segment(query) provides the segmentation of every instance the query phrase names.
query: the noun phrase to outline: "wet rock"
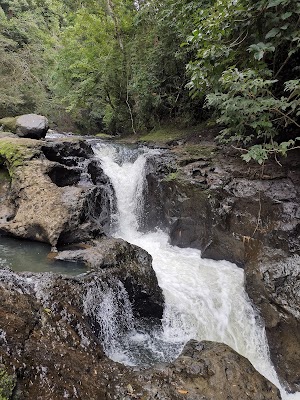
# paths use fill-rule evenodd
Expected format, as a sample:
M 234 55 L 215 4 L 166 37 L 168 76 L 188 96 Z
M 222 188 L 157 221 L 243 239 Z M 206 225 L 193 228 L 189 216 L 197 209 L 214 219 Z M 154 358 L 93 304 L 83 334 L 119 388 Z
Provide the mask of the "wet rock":
M 152 258 L 146 251 L 137 246 L 128 243 L 121 239 L 105 238 L 101 240 L 95 240 L 85 244 L 79 245 L 80 249 L 60 251 L 54 259 L 63 260 L 85 262 L 91 270 L 96 271 L 97 276 L 101 276 L 101 279 L 106 280 L 110 277 L 117 277 L 123 284 L 129 295 L 129 299 L 133 305 L 134 312 L 137 317 L 150 317 L 162 318 L 164 300 L 161 289 L 158 285 L 157 278 L 152 267 Z M 92 279 L 92 274 L 89 279 Z
M 176 360 L 163 370 L 155 372 L 147 376 L 149 383 L 147 388 L 150 390 L 151 396 L 145 398 L 156 399 L 180 399 L 184 398 L 192 400 L 201 399 L 211 400 L 238 399 L 280 399 L 281 397 L 277 388 L 258 373 L 253 367 L 249 361 L 224 344 L 202 341 L 204 342 L 190 341 L 185 347 L 181 355 Z
M 4 167 L 3 166 L 1 170 L 0 168 L 0 205 L 1 203 L 0 212 L 0 223 L 8 220 L 13 217 L 14 209 L 9 200 L 10 198 L 11 179 L 9 175 L 8 170 Z
M 161 399 L 200 399 L 223 400 L 224 398 L 258 400 L 272 400 L 281 399 L 277 389 L 257 372 L 248 361 L 225 345 L 208 342 L 190 342 L 185 348 L 181 356 L 169 365 L 163 364 L 149 369 L 126 367 L 107 358 L 102 349 L 101 336 L 97 335 L 81 301 L 82 295 L 92 282 L 86 281 L 87 277 L 69 278 L 45 274 L 16 273 L 0 270 L 0 298 L 1 302 L 0 319 L 0 355 L 3 365 L 9 373 L 16 376 L 15 396 L 26 400 L 33 399 L 40 400 L 44 399 L 59 400 L 65 398 L 82 399 L 125 399 L 140 398 L 148 400 Z
M 299 267 L 300 243 L 299 239 L 300 227 L 300 195 L 299 191 L 300 173 L 300 160 L 298 151 L 291 152 L 287 158 L 281 160 L 282 167 L 271 161 L 266 163 L 263 169 L 254 163 L 249 166 L 241 161 L 239 157 L 215 149 L 212 155 L 201 150 L 202 155 L 187 157 L 187 152 L 179 147 L 173 151 L 173 159 L 170 155 L 157 157 L 149 168 L 147 201 L 149 205 L 144 224 L 152 229 L 156 226 L 169 230 L 172 244 L 184 247 L 195 247 L 201 250 L 204 258 L 225 259 L 245 268 L 246 288 L 252 300 L 260 311 L 265 321 L 272 359 L 283 383 L 290 391 L 298 391 L 300 379 L 299 333 L 299 299 L 294 292 L 299 289 Z
M 282 381 L 290 391 L 300 391 L 300 350 L 299 346 L 300 340 L 300 256 L 295 254 L 289 257 L 282 251 L 264 247 L 262 252 L 254 248 L 248 250 L 257 252 L 252 260 L 248 262 L 245 270 L 246 286 L 247 291 L 261 313 L 265 322 L 267 338 L 269 343 L 271 359 L 276 367 L 279 375 Z

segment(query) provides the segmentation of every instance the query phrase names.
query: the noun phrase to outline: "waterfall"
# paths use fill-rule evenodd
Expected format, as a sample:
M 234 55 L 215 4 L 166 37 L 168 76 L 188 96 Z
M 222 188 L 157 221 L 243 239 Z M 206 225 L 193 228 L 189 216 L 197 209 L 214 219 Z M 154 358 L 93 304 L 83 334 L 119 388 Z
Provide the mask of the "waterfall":
M 207 340 L 225 343 L 250 360 L 256 369 L 276 385 L 280 387 L 276 373 L 270 361 L 268 347 L 264 328 L 244 289 L 244 281 L 243 270 L 230 262 L 202 259 L 199 250 L 188 248 L 183 249 L 169 245 L 168 235 L 162 231 L 141 233 L 138 229 L 143 206 L 143 191 L 145 183 L 145 166 L 147 158 L 159 150 L 143 149 L 131 149 L 104 143 L 95 143 L 94 148 L 95 156 L 101 160 L 102 168 L 112 182 L 116 196 L 117 208 L 112 229 L 114 237 L 119 237 L 148 251 L 153 256 L 153 267 L 165 297 L 165 307 L 161 331 L 148 332 L 143 328 L 136 328 L 133 321 L 125 342 L 117 345 L 118 353 L 123 345 L 123 353 L 128 355 L 128 348 L 131 355 L 130 363 L 135 364 L 144 359 L 141 354 L 146 353 L 155 360 L 168 361 L 177 357 L 188 339 Z M 288 395 L 281 389 L 283 399 L 300 399 L 299 394 Z M 138 347 L 137 359 L 133 353 Z M 117 358 L 110 351 L 107 355 Z M 123 357 L 118 361 L 125 361 Z

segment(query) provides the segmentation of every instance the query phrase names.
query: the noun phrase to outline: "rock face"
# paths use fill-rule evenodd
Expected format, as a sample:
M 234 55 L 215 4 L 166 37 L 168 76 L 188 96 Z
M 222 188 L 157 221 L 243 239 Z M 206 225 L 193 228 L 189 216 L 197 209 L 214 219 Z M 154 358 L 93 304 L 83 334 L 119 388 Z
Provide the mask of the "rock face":
M 272 359 L 284 385 L 291 391 L 300 391 L 300 363 L 299 266 L 300 244 L 299 238 L 300 224 L 300 158 L 298 152 L 290 153 L 287 159 L 280 160 L 282 167 L 274 162 L 267 162 L 263 168 L 254 164 L 248 165 L 242 162 L 236 154 L 228 154 L 210 144 L 201 149 L 200 145 L 173 149 L 173 158 L 168 154 L 162 155 L 149 165 L 147 203 L 151 205 L 147 211 L 146 225 L 151 227 L 158 226 L 168 229 L 173 244 L 185 247 L 195 247 L 201 249 L 203 257 L 232 261 L 245 268 L 246 290 L 264 318 Z
M 46 399 L 59 400 L 66 398 L 88 400 L 105 399 L 180 399 L 184 398 L 191 399 L 223 400 L 224 398 L 258 400 L 279 400 L 280 396 L 277 389 L 257 372 L 248 361 L 223 344 L 190 342 L 185 348 L 181 356 L 171 364 L 148 369 L 126 367 L 107 359 L 101 348 L 101 338 L 95 330 L 81 303 L 79 294 L 85 291 L 88 286 L 87 278 L 65 278 L 48 274 L 35 275 L 26 273 L 16 274 L 10 271 L 0 270 L 0 298 L 1 302 L 0 317 L 0 354 L 3 365 L 9 375 L 15 376 L 13 398 L 42 400 Z
M 246 290 L 259 308 L 265 322 L 271 357 L 277 369 L 279 375 L 289 390 L 300 390 L 299 376 L 300 342 L 300 259 L 299 255 L 295 254 L 289 257 L 281 250 L 277 250 L 270 248 L 264 248 L 262 253 L 256 251 L 256 257 L 247 263 L 245 272 L 246 274 Z
M 103 234 L 109 223 L 110 197 L 106 190 L 110 190 L 110 184 L 95 185 L 88 170 L 92 164 L 95 168 L 95 163 L 91 158 L 93 153 L 90 147 L 83 142 L 75 140 L 44 144 L 40 142 L 27 139 L 14 139 L 2 138 L 0 142 L 0 156 L 2 163 L 7 165 L 11 177 L 11 181 L 8 199 L 10 206 L 10 211 L 0 225 L 0 230 L 18 237 L 45 242 L 54 247 L 59 244 L 78 242 Z M 98 172 L 102 177 L 103 182 L 107 183 L 107 179 L 99 166 Z

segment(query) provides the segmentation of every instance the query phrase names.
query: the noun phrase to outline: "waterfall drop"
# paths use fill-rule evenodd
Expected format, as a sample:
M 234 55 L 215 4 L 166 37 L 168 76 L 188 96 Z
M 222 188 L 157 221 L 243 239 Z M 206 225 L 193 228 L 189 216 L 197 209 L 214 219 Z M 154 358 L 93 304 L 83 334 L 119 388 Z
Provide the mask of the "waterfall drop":
M 243 270 L 230 262 L 202 259 L 200 250 L 188 248 L 183 249 L 169 245 L 168 235 L 162 231 L 142 233 L 138 230 L 143 207 L 143 193 L 145 182 L 145 166 L 147 158 L 159 151 L 150 149 L 127 149 L 120 146 L 102 143 L 96 143 L 94 147 L 95 156 L 100 159 L 104 171 L 110 179 L 114 188 L 117 206 L 117 211 L 113 219 L 112 233 L 115 237 L 119 237 L 148 251 L 153 256 L 153 267 L 165 297 L 165 307 L 161 330 L 152 333 L 137 329 L 133 323 L 127 336 L 128 341 L 117 346 L 119 350 L 123 346 L 128 355 L 128 348 L 133 349 L 137 344 L 141 351 L 137 353 L 137 358 L 131 357 L 129 364 L 139 364 L 143 347 L 149 358 L 153 357 L 153 361 L 168 361 L 177 357 L 187 341 L 191 339 L 216 341 L 225 343 L 250 360 L 256 369 L 276 385 L 280 387 L 276 373 L 270 361 L 264 327 L 258 315 L 252 306 L 244 289 L 244 281 Z M 299 399 L 298 394 L 288 396 L 282 388 L 282 398 L 287 399 Z M 112 349 L 108 349 L 108 355 L 115 360 Z M 125 357 L 118 360 L 126 363 Z

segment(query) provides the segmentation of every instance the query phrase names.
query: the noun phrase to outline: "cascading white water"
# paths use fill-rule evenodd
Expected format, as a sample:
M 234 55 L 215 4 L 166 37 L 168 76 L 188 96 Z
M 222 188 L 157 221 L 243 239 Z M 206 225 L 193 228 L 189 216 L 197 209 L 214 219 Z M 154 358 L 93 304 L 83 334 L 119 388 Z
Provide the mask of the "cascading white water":
M 100 330 L 99 335 L 102 338 L 104 351 L 114 360 L 128 364 L 132 364 L 130 360 L 122 350 L 123 345 L 122 342 L 127 331 L 131 332 L 134 328 L 133 314 L 130 302 L 126 290 L 123 285 L 119 280 L 112 278 L 110 282 L 92 281 L 87 289 L 84 301 L 84 313 L 94 319 L 93 323 Z
M 153 256 L 153 266 L 165 297 L 165 309 L 162 323 L 163 327 L 162 331 L 149 333 L 138 333 L 134 327 L 131 334 L 127 338 L 132 341 L 130 348 L 142 345 L 153 353 L 153 358 L 160 360 L 169 360 L 176 357 L 189 339 L 208 340 L 224 342 L 251 361 L 255 368 L 280 388 L 276 373 L 269 359 L 268 347 L 264 329 L 244 290 L 243 280 L 243 270 L 231 263 L 224 261 L 214 261 L 201 258 L 201 254 L 199 250 L 188 248 L 184 249 L 172 246 L 168 242 L 168 235 L 160 231 L 143 234 L 138 231 L 138 220 L 142 207 L 146 160 L 155 150 L 136 150 L 132 157 L 132 151 L 128 150 L 127 157 L 120 157 L 119 148 L 109 144 L 99 143 L 94 146 L 94 153 L 101 161 L 103 169 L 113 184 L 117 203 L 117 213 L 115 217 L 114 236 L 122 238 L 147 250 Z M 299 394 L 289 395 L 281 388 L 282 398 L 287 399 L 300 399 Z M 136 361 L 131 358 L 131 364 Z

